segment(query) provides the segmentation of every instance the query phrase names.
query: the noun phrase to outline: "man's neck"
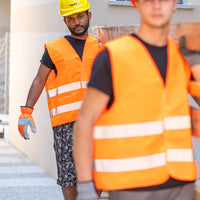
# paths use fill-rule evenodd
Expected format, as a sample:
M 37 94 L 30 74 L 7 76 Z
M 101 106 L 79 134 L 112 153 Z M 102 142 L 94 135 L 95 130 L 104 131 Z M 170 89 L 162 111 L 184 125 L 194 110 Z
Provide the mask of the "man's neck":
M 138 36 L 139 37 L 145 42 L 151 45 L 161 47 L 166 45 L 167 43 L 168 30 L 168 26 L 165 27 L 161 29 L 162 28 L 153 28 L 146 26 L 141 26 L 137 34 Z

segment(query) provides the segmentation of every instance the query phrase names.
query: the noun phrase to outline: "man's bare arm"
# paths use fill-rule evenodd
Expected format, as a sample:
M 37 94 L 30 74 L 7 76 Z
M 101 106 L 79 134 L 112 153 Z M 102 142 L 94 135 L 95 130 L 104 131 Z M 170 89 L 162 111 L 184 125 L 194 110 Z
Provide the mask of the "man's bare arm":
M 43 64 L 41 63 L 40 67 L 39 68 L 38 72 L 32 83 L 31 87 L 28 94 L 27 100 L 25 105 L 29 107 L 34 107 L 34 106 L 36 103 L 45 85 L 45 84 L 50 72 L 51 72 L 51 69 L 47 67 Z
M 77 176 L 78 182 L 85 182 L 93 180 L 92 171 L 93 164 L 92 160 L 93 150 L 93 131 L 94 125 L 97 119 L 103 110 L 105 109 L 110 98 L 109 95 L 106 94 L 94 88 L 90 87 L 88 87 L 82 106 L 79 115 L 77 122 L 75 123 L 74 130 L 74 152 L 75 164 L 77 172 Z

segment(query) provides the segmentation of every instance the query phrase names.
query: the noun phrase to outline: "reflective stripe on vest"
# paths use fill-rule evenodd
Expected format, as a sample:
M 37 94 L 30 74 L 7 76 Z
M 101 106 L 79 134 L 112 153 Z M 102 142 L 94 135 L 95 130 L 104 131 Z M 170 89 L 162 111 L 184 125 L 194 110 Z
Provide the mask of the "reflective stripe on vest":
M 50 113 L 51 117 L 59 114 L 72 111 L 80 109 L 82 102 L 83 101 L 78 101 L 80 102 L 75 102 L 73 103 L 60 106 L 59 106 L 55 108 L 50 110 Z
M 94 137 L 94 139 L 102 139 L 115 138 L 113 139 L 120 138 L 134 137 L 147 136 L 161 134 L 163 133 L 164 129 L 169 130 L 187 129 L 191 128 L 191 124 L 190 117 L 188 116 L 180 116 L 178 117 L 166 117 L 163 122 L 161 121 L 150 122 L 129 124 L 106 126 L 95 126 Z
M 79 82 L 72 83 L 61 86 L 54 89 L 52 89 L 47 91 L 48 95 L 48 98 L 54 97 L 54 96 L 68 92 L 75 90 L 77 90 L 83 88 L 87 88 L 87 85 L 88 81 L 82 81 L 81 83 Z M 82 82 L 82 87 L 81 85 Z
M 141 170 L 145 170 L 157 167 L 165 166 L 167 161 L 172 162 L 192 162 L 193 160 L 193 151 L 190 149 L 170 149 L 165 153 L 161 153 L 155 154 L 148 156 L 138 157 L 134 158 L 118 159 L 112 160 L 114 159 L 96 159 L 94 160 L 95 164 L 95 171 L 100 172 L 124 172 Z
M 105 109 L 95 123 L 93 144 L 94 148 L 93 156 L 94 162 L 94 176 L 95 186 L 101 190 L 118 190 L 145 187 L 162 184 L 167 181 L 170 177 L 177 180 L 192 181 L 197 178 L 197 170 L 193 156 L 191 133 L 190 108 L 188 101 L 188 89 L 190 78 L 190 69 L 187 63 L 183 59 L 176 44 L 170 39 L 168 39 L 167 54 L 167 65 L 166 82 L 164 83 L 159 71 L 147 49 L 138 39 L 129 35 L 122 37 L 104 44 L 109 53 L 113 85 L 114 102 L 108 110 Z

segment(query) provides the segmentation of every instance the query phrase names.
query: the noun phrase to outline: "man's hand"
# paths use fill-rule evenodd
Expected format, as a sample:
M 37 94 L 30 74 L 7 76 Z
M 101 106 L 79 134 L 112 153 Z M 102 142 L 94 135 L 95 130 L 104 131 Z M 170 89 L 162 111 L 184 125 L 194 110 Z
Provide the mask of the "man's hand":
M 77 184 L 77 196 L 76 200 L 97 200 L 99 199 L 97 194 L 96 191 L 93 181 L 89 181 L 91 182 L 82 182 Z
M 28 126 L 30 126 L 33 133 L 36 133 L 36 129 L 34 121 L 32 116 L 31 115 L 33 111 L 33 108 L 28 107 L 24 106 L 21 106 L 21 114 L 18 121 L 18 129 L 21 135 L 24 139 L 29 139 L 29 134 L 28 136 L 27 130 Z

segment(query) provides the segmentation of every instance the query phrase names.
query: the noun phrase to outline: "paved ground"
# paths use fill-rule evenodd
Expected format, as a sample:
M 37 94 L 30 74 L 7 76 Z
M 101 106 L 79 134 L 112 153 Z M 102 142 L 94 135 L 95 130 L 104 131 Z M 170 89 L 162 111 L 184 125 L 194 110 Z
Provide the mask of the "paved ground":
M 37 165 L 31 161 L 23 154 L 11 145 L 4 139 L 0 139 L 0 200 L 63 200 L 62 193 L 60 187 L 56 184 L 56 180 L 52 178 Z M 104 193 L 103 195 L 105 200 L 107 195 Z
M 55 180 L 48 174 L 44 171 L 37 165 L 30 160 L 27 156 L 17 150 L 16 148 L 9 144 L 8 139 L 8 125 L 3 125 L 2 121 L 5 122 L 10 119 L 5 116 L 0 115 L 0 134 L 4 127 L 4 138 L 0 138 L 0 200 L 63 200 L 62 192 L 60 186 L 57 185 Z M 106 197 L 106 194 L 102 195 Z
M 21 153 L 12 146 L 4 139 L 0 139 L 0 200 L 59 200 L 63 200 L 62 194 L 59 186 L 57 186 L 56 181 L 52 178 L 50 176 L 34 163 L 28 159 L 25 155 Z

